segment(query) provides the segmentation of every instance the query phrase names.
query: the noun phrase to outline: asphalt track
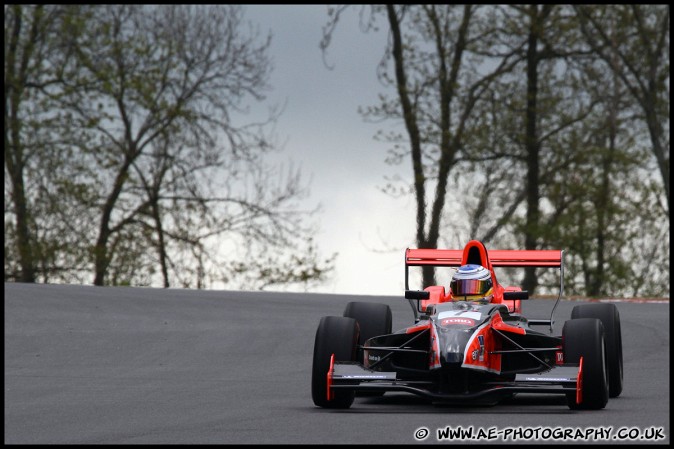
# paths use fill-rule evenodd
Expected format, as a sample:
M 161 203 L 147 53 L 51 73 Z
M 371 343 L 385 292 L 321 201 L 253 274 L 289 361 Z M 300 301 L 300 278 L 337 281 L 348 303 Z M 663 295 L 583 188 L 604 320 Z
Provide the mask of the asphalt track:
M 310 370 L 315 332 L 321 315 L 341 315 L 348 301 L 361 300 L 386 303 L 392 307 L 395 330 L 411 323 L 413 314 L 406 300 L 392 297 L 119 288 L 5 283 L 5 392 L 4 443 L 11 444 L 219 444 L 460 443 L 455 440 L 438 440 L 438 431 L 447 427 L 491 431 L 493 436 L 469 441 L 473 443 L 607 443 L 594 437 L 593 429 L 611 428 L 609 443 L 670 443 L 670 348 L 669 303 L 619 303 L 624 345 L 624 392 L 600 411 L 571 411 L 559 397 L 520 395 L 495 407 L 454 407 L 434 405 L 409 394 L 389 393 L 380 398 L 357 398 L 351 409 L 338 411 L 315 408 L 310 395 Z M 524 315 L 534 318 L 548 318 L 553 300 L 531 300 L 524 304 Z M 583 431 L 588 439 L 558 441 L 525 439 L 536 435 L 547 436 L 553 431 Z M 576 302 L 562 301 L 556 312 L 557 334 Z M 630 429 L 632 436 L 658 439 L 615 439 L 622 428 Z M 503 441 L 504 432 L 522 439 Z M 423 440 L 415 439 L 425 428 L 429 433 Z

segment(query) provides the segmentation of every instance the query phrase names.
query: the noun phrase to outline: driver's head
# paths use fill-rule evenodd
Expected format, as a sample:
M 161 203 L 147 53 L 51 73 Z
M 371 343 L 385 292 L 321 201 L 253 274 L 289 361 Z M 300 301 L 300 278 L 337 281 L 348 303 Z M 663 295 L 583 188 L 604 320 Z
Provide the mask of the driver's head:
M 460 267 L 454 275 L 450 283 L 451 292 L 454 300 L 478 301 L 484 303 L 490 302 L 493 296 L 493 284 L 490 271 L 481 265 L 469 264 Z

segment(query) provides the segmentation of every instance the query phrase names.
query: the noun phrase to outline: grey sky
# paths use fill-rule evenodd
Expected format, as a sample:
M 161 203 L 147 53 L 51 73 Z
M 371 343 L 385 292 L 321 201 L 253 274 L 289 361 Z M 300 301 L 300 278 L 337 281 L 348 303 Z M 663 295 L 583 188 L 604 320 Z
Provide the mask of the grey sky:
M 357 9 L 343 16 L 327 54 L 327 61 L 335 67 L 331 70 L 326 67 L 319 46 L 323 27 L 328 18 L 326 5 L 245 5 L 245 19 L 258 26 L 263 35 L 268 29 L 272 34 L 271 55 L 274 67 L 270 82 L 273 89 L 268 96 L 268 104 L 287 104 L 276 128 L 279 139 L 285 142 L 282 157 L 300 166 L 305 177 L 311 179 L 309 205 L 321 203 L 319 247 L 324 255 L 339 253 L 332 281 L 315 290 L 328 293 L 402 294 L 404 287 L 403 257 L 405 248 L 413 245 L 414 229 L 414 211 L 411 199 L 393 199 L 379 190 L 385 183 L 384 176 L 396 173 L 405 174 L 406 166 L 392 167 L 384 162 L 389 144 L 375 141 L 374 136 L 381 125 L 366 123 L 357 108 L 376 104 L 377 95 L 385 90 L 376 78 L 376 67 L 382 57 L 386 41 L 386 32 L 364 33 L 360 30 Z M 372 249 L 397 248 L 394 252 L 378 253 Z

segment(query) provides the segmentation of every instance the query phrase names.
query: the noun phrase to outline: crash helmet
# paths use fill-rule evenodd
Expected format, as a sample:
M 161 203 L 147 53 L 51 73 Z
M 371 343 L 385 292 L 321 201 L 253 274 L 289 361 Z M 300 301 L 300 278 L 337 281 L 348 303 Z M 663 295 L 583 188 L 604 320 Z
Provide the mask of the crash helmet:
M 487 303 L 491 301 L 493 297 L 493 284 L 491 272 L 481 265 L 471 264 L 460 266 L 453 276 L 450 285 L 453 298 L 456 301 L 476 301 L 482 303 Z

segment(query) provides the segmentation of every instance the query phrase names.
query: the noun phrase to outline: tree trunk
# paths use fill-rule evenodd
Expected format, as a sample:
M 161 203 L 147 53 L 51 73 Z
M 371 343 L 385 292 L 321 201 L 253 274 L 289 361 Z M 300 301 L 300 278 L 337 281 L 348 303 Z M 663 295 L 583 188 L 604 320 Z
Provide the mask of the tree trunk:
M 21 270 L 18 280 L 22 282 L 34 283 L 36 279 L 36 266 L 33 254 L 33 242 L 30 236 L 30 215 L 25 193 L 24 172 L 24 165 L 25 155 L 20 131 L 21 123 L 19 116 L 19 110 L 23 97 L 27 80 L 29 62 L 33 55 L 33 51 L 41 21 L 42 6 L 36 6 L 29 36 L 21 46 L 21 41 L 23 17 L 23 6 L 13 5 L 13 12 L 14 20 L 9 31 L 9 50 L 6 56 L 5 73 L 5 166 L 11 180 L 14 211 L 16 219 L 17 246 Z
M 158 250 L 162 274 L 163 278 L 164 288 L 168 288 L 170 287 L 167 263 L 167 257 L 165 245 L 164 232 L 161 219 L 158 200 L 155 195 L 151 200 L 152 213 L 155 223 L 158 236 Z
M 531 4 L 531 26 L 528 39 L 527 60 L 527 85 L 526 130 L 525 144 L 526 148 L 527 180 L 527 197 L 526 202 L 527 206 L 524 245 L 527 250 L 537 250 L 537 238 L 540 214 L 539 209 L 540 188 L 539 171 L 539 145 L 537 133 L 537 105 L 538 83 L 538 64 L 539 60 L 537 51 L 538 39 L 538 29 L 537 6 Z M 533 293 L 538 284 L 535 267 L 526 267 L 523 283 L 523 289 Z
M 110 227 L 111 216 L 128 175 L 129 169 L 134 158 L 137 157 L 138 153 L 133 143 L 130 143 L 125 161 L 118 171 L 112 191 L 108 197 L 102 211 L 98 238 L 94 249 L 95 265 L 95 272 L 94 285 L 99 286 L 105 285 L 105 278 L 112 256 L 108 250 L 108 245 L 109 239 L 113 231 Z

